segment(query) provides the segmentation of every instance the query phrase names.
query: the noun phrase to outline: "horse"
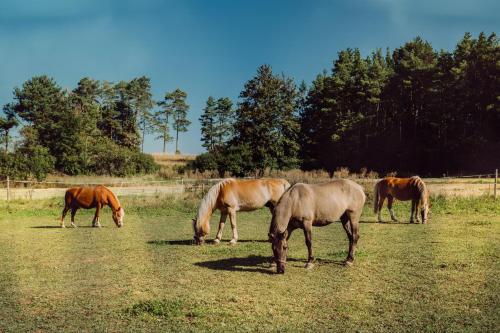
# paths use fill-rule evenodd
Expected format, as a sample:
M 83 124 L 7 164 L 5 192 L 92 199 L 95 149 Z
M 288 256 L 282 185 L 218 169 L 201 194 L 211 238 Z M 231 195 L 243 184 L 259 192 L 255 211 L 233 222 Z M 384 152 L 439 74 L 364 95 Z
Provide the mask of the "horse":
M 66 191 L 64 200 L 65 204 L 62 214 L 61 221 L 61 227 L 64 228 L 64 218 L 69 209 L 71 209 L 71 226 L 76 227 L 74 221 L 74 217 L 78 209 L 81 208 L 87 209 L 96 208 L 95 214 L 92 223 L 92 227 L 101 227 L 99 220 L 99 214 L 101 209 L 104 205 L 108 205 L 112 210 L 112 217 L 117 227 L 123 227 L 123 220 L 125 213 L 119 201 L 113 192 L 107 188 L 101 185 L 93 187 L 79 187 L 71 188 Z
M 378 222 L 383 222 L 381 218 L 381 211 L 385 199 L 387 196 L 388 202 L 387 206 L 391 216 L 392 221 L 398 221 L 392 210 L 392 205 L 395 198 L 402 201 L 412 200 L 411 210 L 410 223 L 419 222 L 418 210 L 420 209 L 423 224 L 427 223 L 429 210 L 431 206 L 429 202 L 429 193 L 425 184 L 421 178 L 417 176 L 412 176 L 414 177 L 406 178 L 386 177 L 376 183 L 374 190 L 374 211 L 378 216 Z
M 194 240 L 196 244 L 201 245 L 204 241 L 205 236 L 209 234 L 210 230 L 210 218 L 216 208 L 220 210 L 221 214 L 218 231 L 215 239 L 215 243 L 219 243 L 222 238 L 222 234 L 227 216 L 229 216 L 233 234 L 230 244 L 232 245 L 236 244 L 238 237 L 236 221 L 236 211 L 252 211 L 267 206 L 272 211 L 281 196 L 290 186 L 287 180 L 270 178 L 260 179 L 241 179 L 227 178 L 212 186 L 201 201 L 196 218 L 192 220 L 194 232 Z
M 274 209 L 269 232 L 269 240 L 272 244 L 273 260 L 277 265 L 277 273 L 284 273 L 288 247 L 287 242 L 294 230 L 298 228 L 303 230 L 308 251 L 308 260 L 304 268 L 313 268 L 312 233 L 312 226 L 320 227 L 328 225 L 340 219 L 349 240 L 349 252 L 344 264 L 349 265 L 353 264 L 355 248 L 359 237 L 359 223 L 366 197 L 362 187 L 353 181 L 345 179 L 339 179 L 330 182 L 313 185 L 298 183 L 285 192 Z

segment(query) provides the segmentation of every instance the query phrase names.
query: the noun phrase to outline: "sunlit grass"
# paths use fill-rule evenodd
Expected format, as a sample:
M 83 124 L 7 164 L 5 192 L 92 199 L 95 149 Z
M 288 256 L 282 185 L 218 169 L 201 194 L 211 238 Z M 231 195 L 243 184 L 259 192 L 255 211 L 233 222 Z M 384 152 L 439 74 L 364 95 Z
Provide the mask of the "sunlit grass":
M 302 233 L 296 230 L 291 239 L 286 274 L 277 276 L 269 266 L 270 246 L 266 241 L 270 217 L 268 210 L 238 214 L 240 241 L 236 246 L 228 246 L 231 230 L 227 222 L 222 245 L 191 246 L 192 232 L 191 219 L 195 214 L 198 199 L 159 197 L 121 199 L 127 213 L 124 228 L 119 229 L 114 226 L 109 208 L 105 209 L 102 216 L 103 229 L 90 228 L 93 211 L 79 211 L 76 218 L 79 228 L 56 229 L 62 207 L 62 200 L 20 202 L 0 203 L 0 332 L 39 331 L 263 331 L 353 331 L 368 332 L 461 331 L 498 332 L 500 317 L 500 259 L 500 201 L 486 198 L 460 199 L 434 198 L 429 225 L 408 225 L 409 203 L 396 202 L 395 209 L 400 223 L 377 224 L 369 202 L 362 218 L 360 240 L 355 265 L 349 269 L 338 264 L 346 257 L 347 243 L 345 233 L 339 224 L 313 229 L 313 246 L 317 260 L 315 268 L 306 271 L 303 267 L 307 254 Z M 217 213 L 212 220 L 212 238 L 216 230 Z M 382 217 L 389 221 L 386 209 Z

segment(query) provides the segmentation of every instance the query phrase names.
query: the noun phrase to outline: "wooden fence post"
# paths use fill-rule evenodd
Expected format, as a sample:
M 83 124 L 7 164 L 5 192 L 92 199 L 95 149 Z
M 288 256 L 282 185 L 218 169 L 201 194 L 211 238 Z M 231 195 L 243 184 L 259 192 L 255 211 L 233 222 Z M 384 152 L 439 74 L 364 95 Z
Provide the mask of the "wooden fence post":
M 8 203 L 10 199 L 10 179 L 8 175 L 7 177 L 6 185 L 6 189 L 7 203 Z
M 494 191 L 494 197 L 495 199 L 497 198 L 497 194 L 498 178 L 498 169 L 495 169 L 495 174 Z

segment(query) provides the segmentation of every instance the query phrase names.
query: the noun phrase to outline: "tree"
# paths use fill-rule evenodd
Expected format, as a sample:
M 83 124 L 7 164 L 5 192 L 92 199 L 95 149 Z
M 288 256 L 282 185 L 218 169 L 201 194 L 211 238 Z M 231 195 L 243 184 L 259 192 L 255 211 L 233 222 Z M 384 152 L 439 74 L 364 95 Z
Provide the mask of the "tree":
M 201 126 L 201 134 L 202 146 L 206 148 L 209 152 L 214 151 L 216 144 L 217 137 L 216 128 L 216 123 L 217 119 L 216 110 L 216 103 L 215 99 L 211 96 L 209 96 L 202 114 L 199 119 Z
M 233 136 L 233 130 L 232 132 L 233 125 L 234 111 L 232 107 L 232 101 L 226 97 L 215 100 L 211 95 L 207 101 L 206 105 L 200 118 L 203 146 L 210 152 L 216 153 L 221 150 Z
M 142 153 L 144 150 L 145 133 L 151 133 L 154 127 L 153 120 L 153 116 L 151 113 L 154 103 L 152 99 L 150 79 L 144 76 L 131 80 L 127 88 L 130 96 L 131 107 L 134 111 L 140 128 L 142 132 L 141 149 Z
M 12 104 L 6 104 L 3 108 L 4 113 L 6 117 L 0 117 L 0 130 L 4 132 L 2 134 L 5 145 L 4 151 L 7 156 L 9 148 L 10 130 L 20 124 L 16 118 L 14 107 Z
M 165 107 L 169 107 L 172 111 L 173 123 L 173 128 L 176 132 L 176 148 L 175 153 L 178 154 L 180 153 L 178 146 L 179 132 L 187 132 L 187 129 L 191 122 L 187 118 L 187 113 L 190 107 L 186 103 L 187 94 L 178 88 L 172 92 L 167 92 L 164 99 L 165 103 Z
M 252 160 L 261 176 L 265 169 L 283 169 L 295 167 L 298 163 L 298 153 L 299 149 L 298 140 L 299 125 L 297 113 L 298 109 L 297 90 L 293 80 L 282 75 L 280 76 L 273 74 L 271 67 L 265 64 L 257 69 L 257 75 L 246 83 L 244 89 L 240 94 L 240 102 L 235 114 L 235 135 L 232 141 L 234 147 L 245 143 L 252 152 Z
M 173 115 L 173 111 L 172 106 L 166 99 L 166 95 L 164 99 L 156 104 L 161 108 L 154 114 L 153 121 L 156 129 L 160 134 L 155 138 L 163 140 L 163 153 L 167 152 L 166 151 L 166 146 L 167 142 L 173 141 L 173 137 L 170 134 L 169 128 L 171 119 Z

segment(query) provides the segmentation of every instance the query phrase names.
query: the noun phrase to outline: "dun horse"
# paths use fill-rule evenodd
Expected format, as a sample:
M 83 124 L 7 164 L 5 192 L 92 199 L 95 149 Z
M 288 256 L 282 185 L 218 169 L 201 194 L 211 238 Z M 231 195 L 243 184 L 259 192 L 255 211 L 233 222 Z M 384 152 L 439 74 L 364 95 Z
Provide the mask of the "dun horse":
M 94 227 L 100 227 L 99 216 L 100 210 L 104 205 L 108 205 L 112 210 L 112 217 L 117 227 L 121 227 L 123 224 L 124 211 L 114 193 L 106 187 L 100 185 L 93 187 L 78 187 L 67 189 L 65 196 L 65 206 L 62 213 L 61 222 L 61 227 L 65 228 L 64 221 L 65 216 L 69 209 L 71 209 L 71 225 L 75 228 L 74 217 L 78 209 L 81 208 L 87 209 L 96 208 L 95 215 L 91 225 Z
M 398 222 L 393 212 L 392 207 L 394 199 L 402 200 L 403 201 L 412 200 L 411 210 L 410 223 L 419 222 L 418 210 L 420 210 L 422 219 L 422 223 L 426 223 L 428 219 L 428 214 L 430 206 L 429 201 L 429 193 L 422 179 L 416 175 L 410 178 L 404 178 L 386 177 L 376 183 L 374 190 L 374 212 L 378 214 L 378 221 L 382 223 L 381 214 L 381 210 L 386 197 L 389 200 L 387 206 L 393 221 Z
M 226 219 L 229 214 L 233 235 L 230 243 L 235 244 L 238 239 L 238 235 L 236 221 L 236 211 L 249 211 L 268 206 L 271 212 L 281 196 L 291 185 L 284 179 L 251 179 L 241 180 L 230 178 L 222 181 L 211 187 L 208 192 L 201 201 L 196 220 L 193 218 L 194 237 L 195 243 L 199 245 L 204 241 L 205 236 L 209 234 L 210 230 L 210 219 L 214 210 L 219 209 L 221 213 L 218 231 L 215 240 L 216 244 L 220 242 Z
M 278 273 L 284 273 L 288 246 L 287 241 L 294 229 L 300 228 L 304 230 L 305 241 L 308 251 L 308 260 L 305 268 L 312 268 L 314 259 L 312 249 L 312 226 L 325 226 L 340 219 L 349 239 L 349 252 L 345 262 L 346 266 L 352 264 L 356 245 L 359 238 L 359 221 L 366 198 L 361 186 L 350 180 L 340 179 L 323 184 L 311 185 L 298 183 L 285 192 L 275 208 L 270 227 L 269 238 L 271 242 Z

